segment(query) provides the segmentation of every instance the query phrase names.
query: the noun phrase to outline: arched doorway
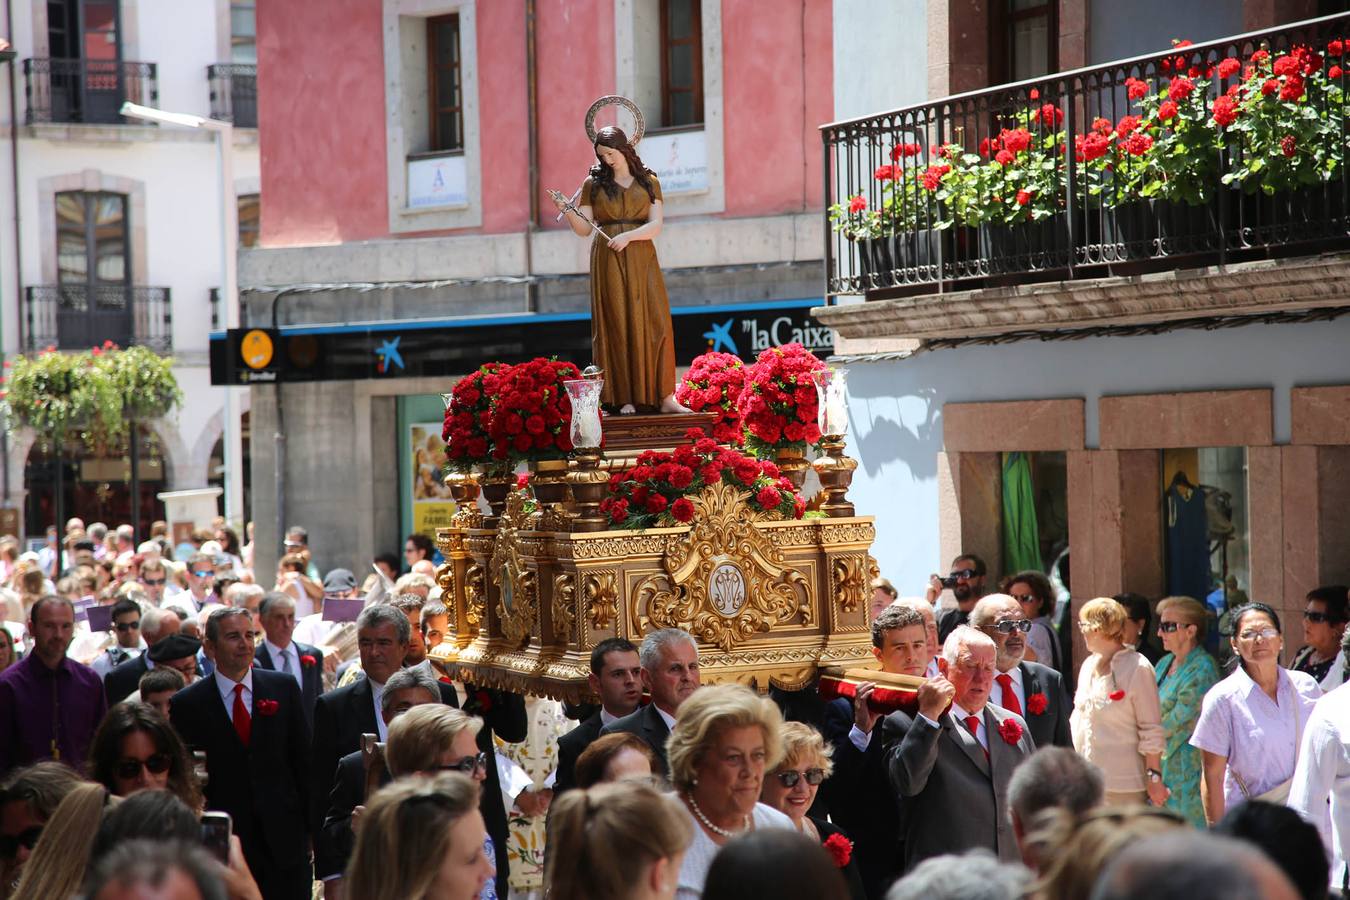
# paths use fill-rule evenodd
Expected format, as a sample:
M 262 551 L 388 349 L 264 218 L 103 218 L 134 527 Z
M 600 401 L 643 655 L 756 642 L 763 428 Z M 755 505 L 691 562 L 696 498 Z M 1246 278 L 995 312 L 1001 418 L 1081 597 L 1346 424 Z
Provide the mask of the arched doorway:
M 252 520 L 251 507 L 251 433 L 250 412 L 245 410 L 240 417 L 241 439 L 242 501 L 242 514 L 245 522 Z M 213 444 L 208 465 L 208 485 L 219 488 L 223 491 L 218 499 L 218 514 L 224 516 L 224 489 L 225 485 L 224 446 L 224 435 Z
M 63 496 L 62 513 L 65 517 L 79 516 L 87 522 L 101 521 L 112 526 L 132 521 L 130 445 L 121 452 L 95 454 L 81 440 L 68 439 L 61 455 Z M 31 535 L 42 535 L 47 526 L 56 523 L 55 497 L 57 454 L 38 441 L 30 451 L 25 466 L 25 484 L 28 491 L 25 531 Z M 156 495 L 165 490 L 166 467 L 163 450 L 158 436 L 146 426 L 139 426 L 139 504 L 142 528 L 147 530 L 151 521 L 164 518 L 164 506 Z

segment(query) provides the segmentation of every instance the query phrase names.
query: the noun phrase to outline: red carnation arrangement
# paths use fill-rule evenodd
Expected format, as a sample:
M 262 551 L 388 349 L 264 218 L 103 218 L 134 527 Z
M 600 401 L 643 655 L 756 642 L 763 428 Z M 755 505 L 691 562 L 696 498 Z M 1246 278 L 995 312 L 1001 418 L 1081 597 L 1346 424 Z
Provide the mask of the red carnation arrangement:
M 1048 700 L 1046 695 L 1042 692 L 1037 692 L 1027 697 L 1027 709 L 1030 714 L 1035 715 L 1040 715 L 1044 713 L 1048 707 Z
M 712 437 L 722 443 L 740 445 L 743 439 L 740 413 L 737 408 L 737 402 L 744 387 L 748 370 L 741 359 L 733 354 L 718 352 L 707 352 L 695 358 L 676 392 L 677 399 L 695 412 L 714 411 L 719 415 L 712 426 Z
M 488 363 L 458 382 L 451 391 L 451 401 L 445 412 L 442 437 L 446 445 L 448 465 L 454 471 L 466 473 L 476 465 L 489 465 L 493 460 L 493 448 L 490 430 L 494 407 L 502 376 L 510 367 L 501 363 Z
M 1023 728 L 1016 719 L 1011 718 L 1007 718 L 998 726 L 998 731 L 1003 740 L 1010 745 L 1014 745 L 1018 744 L 1024 732 Z
M 607 496 L 601 501 L 600 509 L 616 527 L 643 528 L 686 524 L 694 519 L 695 509 L 689 497 L 714 484 L 725 483 L 743 490 L 752 509 L 786 518 L 801 518 L 805 508 L 804 501 L 773 462 L 754 459 L 736 450 L 723 447 L 699 429 L 692 429 L 686 434 L 692 443 L 677 447 L 673 453 L 646 451 L 637 458 L 634 466 L 614 473 L 610 477 Z
M 842 868 L 849 864 L 853 850 L 853 843 L 841 833 L 836 832 L 824 840 L 823 846 L 837 867 Z
M 817 421 L 818 403 L 814 380 L 815 375 L 827 366 L 799 343 L 791 343 L 761 352 L 751 370 L 737 404 L 745 428 L 747 449 L 756 456 L 767 457 L 782 449 L 806 450 L 808 446 L 818 446 L 821 437 Z
M 488 428 L 492 458 L 501 462 L 560 458 L 572 449 L 569 433 L 571 403 L 563 384 L 565 380 L 580 378 L 580 371 L 573 363 L 541 358 L 509 367 L 500 373 L 496 383 L 496 398 Z

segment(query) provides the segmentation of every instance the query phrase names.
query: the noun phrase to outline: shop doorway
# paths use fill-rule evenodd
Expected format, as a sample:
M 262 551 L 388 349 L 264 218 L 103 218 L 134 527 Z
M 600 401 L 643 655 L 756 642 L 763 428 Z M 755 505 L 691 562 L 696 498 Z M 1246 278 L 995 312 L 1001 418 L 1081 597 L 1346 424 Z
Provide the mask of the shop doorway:
M 78 516 L 88 522 L 101 521 L 112 526 L 132 522 L 132 503 L 139 502 L 141 528 L 148 533 L 149 523 L 164 518 L 164 507 L 157 495 L 165 489 L 166 460 L 158 436 L 146 426 L 138 426 L 139 478 L 138 498 L 132 499 L 130 443 L 120 450 L 96 452 L 77 439 L 69 439 L 60 454 L 38 442 L 30 451 L 25 466 L 25 483 L 28 493 L 24 532 L 40 537 L 48 525 L 63 526 L 56 519 L 57 466 L 60 465 L 63 500 L 60 513 L 66 518 Z

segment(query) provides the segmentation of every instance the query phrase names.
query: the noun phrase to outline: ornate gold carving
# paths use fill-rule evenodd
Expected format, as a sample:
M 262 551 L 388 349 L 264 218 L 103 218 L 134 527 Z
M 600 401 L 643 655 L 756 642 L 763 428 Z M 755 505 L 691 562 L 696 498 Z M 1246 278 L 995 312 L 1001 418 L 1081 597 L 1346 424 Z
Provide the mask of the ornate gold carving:
M 617 614 L 618 581 L 617 574 L 611 570 L 587 573 L 583 583 L 583 598 L 586 604 L 586 614 L 594 631 L 605 631 L 610 629 Z
M 661 554 L 664 550 L 664 537 L 660 534 L 653 534 L 649 532 L 636 532 L 630 536 L 592 540 L 582 540 L 575 542 L 574 558 L 578 560 L 591 559 L 613 559 L 617 560 L 632 556 Z
M 498 590 L 497 609 L 503 636 L 510 644 L 520 646 L 529 637 L 535 622 L 536 590 L 536 573 L 525 565 L 519 552 L 522 542 L 519 533 L 528 523 L 532 514 L 526 507 L 524 493 L 514 490 L 507 496 L 506 509 L 499 522 L 492 556 L 489 565 L 489 577 Z
M 467 568 L 465 575 L 463 590 L 465 601 L 465 620 L 473 628 L 479 628 L 483 620 L 484 606 L 484 571 L 481 565 L 474 563 Z
M 551 607 L 554 633 L 557 638 L 565 641 L 570 638 L 575 619 L 574 611 L 576 588 L 573 574 L 564 572 L 554 576 Z
M 837 556 L 831 566 L 831 589 L 833 601 L 843 613 L 854 613 L 866 595 L 870 580 L 868 576 L 865 556 Z
M 869 521 L 858 522 L 824 523 L 820 524 L 821 532 L 821 542 L 827 545 L 838 545 L 854 543 L 870 545 L 875 537 L 875 528 Z
M 476 502 L 460 504 L 451 518 L 452 527 L 462 529 L 481 528 L 483 523 L 483 516 L 479 509 Z
M 753 524 L 764 517 L 748 508 L 742 491 L 730 485 L 717 483 L 693 498 L 695 517 L 687 538 L 669 537 L 665 543 L 664 569 L 669 580 L 662 586 L 660 576 L 650 576 L 638 586 L 639 604 L 654 627 L 679 627 L 726 651 L 758 632 L 770 631 L 774 625 L 787 623 L 801 614 L 801 607 L 809 602 L 810 588 L 801 572 L 786 565 L 782 553 Z

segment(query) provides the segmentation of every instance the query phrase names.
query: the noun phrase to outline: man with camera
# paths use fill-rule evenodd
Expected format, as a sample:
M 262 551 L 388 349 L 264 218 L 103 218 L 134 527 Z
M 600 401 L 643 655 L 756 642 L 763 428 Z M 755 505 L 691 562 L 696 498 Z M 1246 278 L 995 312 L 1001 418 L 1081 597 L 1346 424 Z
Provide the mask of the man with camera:
M 983 595 L 987 568 L 982 558 L 970 553 L 963 553 L 952 561 L 949 575 L 945 578 L 935 573 L 931 576 L 926 595 L 930 603 L 936 604 L 943 590 L 950 590 L 957 604 L 955 608 L 949 608 L 941 613 L 938 620 L 939 642 L 944 642 L 949 634 L 957 627 L 968 623 L 970 614 L 976 604 Z

